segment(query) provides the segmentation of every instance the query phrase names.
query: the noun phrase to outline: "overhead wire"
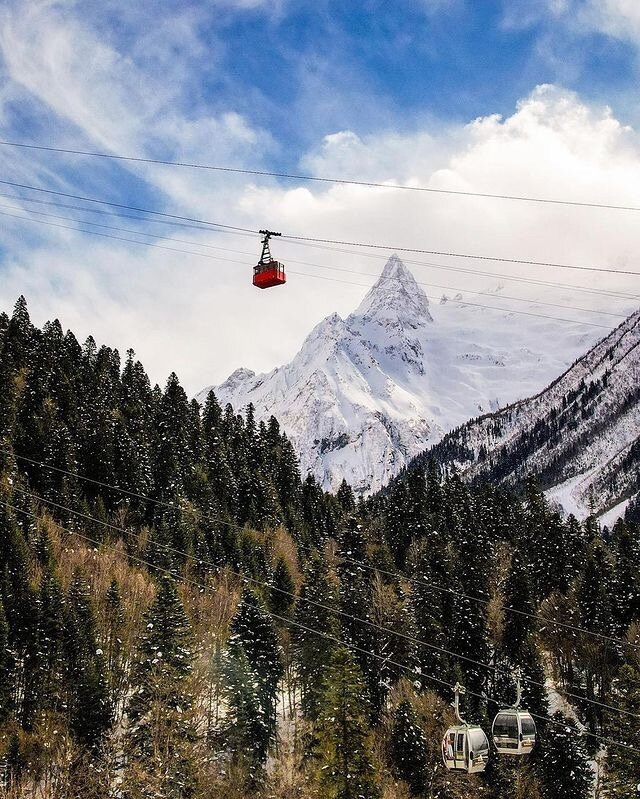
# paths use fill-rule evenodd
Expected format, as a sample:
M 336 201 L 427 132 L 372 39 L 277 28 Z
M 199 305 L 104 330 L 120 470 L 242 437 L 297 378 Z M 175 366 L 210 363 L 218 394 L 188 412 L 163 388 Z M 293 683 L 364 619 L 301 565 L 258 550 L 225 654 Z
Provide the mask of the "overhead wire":
M 263 588 L 280 593 L 296 601 L 304 602 L 334 615 L 349 619 L 379 631 L 446 655 L 453 658 L 496 673 L 512 673 L 508 667 L 491 665 L 440 646 L 424 641 L 413 635 L 381 625 L 368 619 L 356 616 L 307 597 L 302 597 L 293 592 L 240 573 L 226 565 L 227 571 L 241 579 Z M 13 485 L 13 490 L 36 501 L 75 515 L 87 521 L 104 526 L 138 542 L 142 540 L 138 534 L 119 526 L 74 509 Z M 563 689 L 555 688 L 561 695 L 567 698 L 578 700 L 611 712 L 615 712 L 640 719 L 640 714 L 615 707 L 591 698 L 582 696 Z M 219 568 L 218 564 L 196 555 L 191 554 L 161 542 L 156 542 L 157 546 L 171 553 L 210 567 Z M 546 687 L 544 683 L 522 676 L 522 682 L 542 688 Z M 356 562 L 345 558 L 343 562 Z
M 432 268 L 457 273 L 488 276 L 511 282 L 518 282 L 599 295 L 614 298 L 640 300 L 640 295 L 613 291 L 600 288 L 582 286 L 571 283 L 562 283 L 530 278 L 497 272 L 489 272 L 478 269 L 466 269 L 462 267 L 412 259 L 403 258 L 404 263 L 425 268 Z M 54 201 L 0 192 L 0 196 L 26 203 L 50 206 L 100 215 L 129 219 L 141 222 L 191 229 L 203 232 L 220 232 L 200 224 L 125 214 L 114 209 L 105 210 L 99 208 L 67 204 Z M 387 261 L 387 256 L 380 253 L 360 251 L 356 253 L 348 249 L 326 245 L 320 245 L 309 242 L 285 242 L 283 244 L 296 247 L 300 246 L 334 252 Z M 235 231 L 233 235 L 255 239 L 255 233 L 243 233 Z M 83 224 L 94 224 L 86 220 L 77 220 Z M 31 209 L 20 209 L 30 213 L 36 213 Z
M 525 259 L 483 255 L 450 251 L 435 250 L 373 243 L 360 242 L 303 236 L 282 233 L 283 240 L 296 241 L 303 241 L 324 244 L 347 246 L 358 248 L 381 249 L 391 251 L 414 253 L 456 258 L 533 266 L 540 266 L 561 269 L 576 270 L 580 271 L 640 276 L 638 271 L 566 264 L 562 263 Z
M 14 146 L 20 146 L 31 147 L 35 149 L 48 150 L 86 155 L 120 158 L 125 160 L 142 161 L 149 163 L 160 163 L 210 169 L 215 169 L 220 171 L 237 172 L 245 174 L 268 175 L 279 177 L 287 177 L 305 180 L 316 180 L 334 183 L 346 183 L 355 185 L 374 186 L 389 188 L 401 188 L 419 191 L 431 191 L 439 193 L 458 194 L 470 196 L 489 197 L 561 204 L 585 206 L 604 208 L 612 208 L 622 210 L 640 210 L 639 208 L 601 204 L 566 201 L 543 198 L 522 197 L 472 192 L 449 191 L 425 187 L 395 186 L 387 184 L 379 184 L 366 182 L 313 177 L 313 176 L 288 175 L 280 173 L 275 173 L 247 170 L 241 170 L 223 167 L 180 163 L 128 157 L 102 153 L 96 153 L 77 151 L 7 142 L 0 142 L 0 144 L 8 144 Z M 295 240 L 325 244 L 332 244 L 356 247 L 364 247 L 386 249 L 392 249 L 400 251 L 438 255 L 450 257 L 455 257 L 532 265 L 547 266 L 558 268 L 579 269 L 587 271 L 609 272 L 628 275 L 636 275 L 640 273 L 626 270 L 617 270 L 601 268 L 575 266 L 563 264 L 517 259 L 498 258 L 490 256 L 482 256 L 449 252 L 416 249 L 414 248 L 390 247 L 386 245 L 366 244 L 358 242 L 353 242 L 295 236 L 285 236 L 290 240 Z M 209 225 L 220 228 L 253 234 L 255 232 L 249 229 L 185 217 L 123 205 L 59 192 L 52 192 L 48 190 L 11 183 L 7 181 L 0 181 L 12 185 L 34 190 L 45 191 L 85 201 L 98 202 L 118 208 L 128 208 L 135 211 L 168 217 L 174 219 L 182 219 L 204 225 Z M 110 236 L 108 237 L 132 243 L 147 244 L 151 243 L 124 239 L 118 237 Z M 136 231 L 123 231 L 143 235 L 154 235 Z M 96 224 L 79 220 L 70 220 L 83 224 Z M 193 242 L 183 242 L 198 246 L 208 246 Z M 486 668 L 488 664 L 475 663 Z M 455 290 L 445 286 L 435 286 L 437 287 Z M 453 653 L 446 653 L 456 657 L 462 657 Z M 525 314 L 532 316 L 542 316 L 537 314 Z M 483 292 L 471 292 L 479 295 Z M 518 301 L 522 298 L 510 298 Z M 175 251 L 174 248 L 162 247 Z M 186 254 L 198 255 L 198 253 L 188 253 Z M 417 642 L 428 646 L 425 642 L 421 642 Z M 349 271 L 337 269 L 335 271 Z M 578 321 L 576 320 L 561 320 L 565 321 Z M 94 233 L 96 231 L 84 231 Z M 482 307 L 492 307 L 490 306 L 478 306 Z M 578 310 L 588 310 L 586 309 L 574 309 Z M 464 303 L 470 305 L 474 303 Z M 551 305 L 551 303 L 541 303 Z M 582 699 L 584 697 L 576 697 Z
M 184 508 L 178 504 L 168 502 L 126 489 L 55 466 L 0 448 L 0 454 L 43 468 L 96 485 L 102 488 L 112 490 L 133 498 L 149 502 L 155 505 L 169 509 L 184 512 Z M 545 623 L 567 629 L 634 649 L 640 650 L 640 646 L 626 640 L 604 635 L 579 626 L 556 621 L 504 606 L 503 609 L 520 615 L 530 616 Z M 243 529 L 239 524 L 198 511 L 200 518 L 239 531 Z M 367 565 L 368 568 L 386 575 L 406 580 L 410 578 L 406 575 L 393 572 L 377 567 Z M 455 589 L 446 589 L 450 593 L 467 599 L 480 601 L 488 604 L 489 600 L 478 598 Z M 419 581 L 428 587 L 445 589 L 435 584 Z M 357 561 L 352 561 L 357 565 L 366 565 Z M 342 557 L 346 562 L 350 559 Z
M 573 283 L 561 283 L 556 281 L 528 278 L 518 275 L 509 274 L 502 272 L 492 272 L 480 269 L 464 267 L 407 258 L 403 256 L 402 260 L 404 264 L 414 265 L 424 268 L 435 268 L 441 270 L 477 276 L 479 275 L 491 277 L 511 282 L 518 282 L 589 293 L 616 298 L 639 300 L 640 294 L 633 294 L 577 285 Z M 336 252 L 351 255 L 355 255 L 359 258 L 370 258 L 387 261 L 389 256 L 381 253 L 373 252 L 357 251 L 329 245 L 316 245 L 310 242 L 297 241 L 291 242 L 284 240 L 278 245 L 301 246 L 329 252 Z
M 360 242 L 282 233 L 282 239 L 294 242 L 305 242 L 382 250 L 433 255 L 455 258 L 513 264 L 602 273 L 617 274 L 629 276 L 640 276 L 638 271 L 609 268 L 567 264 L 548 261 L 538 261 L 526 259 L 484 255 L 398 246 L 386 244 Z M 66 198 L 105 205 L 111 207 L 155 215 L 166 218 L 200 224 L 227 231 L 260 234 L 258 230 L 169 213 L 61 191 L 32 186 L 0 178 L 0 184 Z
M 346 641 L 314 628 L 280 615 L 268 609 L 267 613 L 273 618 L 281 622 L 298 628 L 332 641 L 353 651 L 358 651 L 380 661 L 404 670 L 421 679 L 428 679 L 454 690 L 455 686 L 444 680 L 421 670 L 399 662 Z M 71 530 L 56 523 L 57 527 L 64 532 L 92 544 L 98 548 L 102 547 L 115 553 L 122 554 L 121 550 L 77 531 Z M 636 747 L 627 744 L 598 734 L 582 728 L 579 734 L 594 738 L 606 744 L 619 747 L 633 752 L 636 756 L 640 755 Z M 126 557 L 139 564 L 175 579 L 176 575 L 171 571 L 138 556 L 126 552 Z M 41 521 L 37 515 L 24 509 L 15 506 L 1 499 L 0 504 L 13 511 L 24 514 L 37 521 Z M 567 724 L 542 715 L 530 712 L 531 716 L 553 726 L 559 726 L 567 730 Z M 210 591 L 211 587 L 187 577 L 181 577 L 182 582 L 192 585 L 202 591 Z M 467 694 L 474 696 L 485 702 L 491 702 L 500 707 L 501 703 L 492 697 L 468 690 Z
M 347 562 L 397 579 L 409 581 L 417 585 L 422 585 L 438 592 L 446 593 L 487 605 L 491 603 L 490 599 L 468 594 L 458 589 L 451 589 L 429 581 L 418 579 L 413 576 L 391 571 L 359 561 L 348 558 L 342 558 Z M 589 635 L 607 642 L 628 647 L 634 649 L 640 650 L 640 645 L 631 642 L 574 625 L 550 619 L 505 605 L 500 605 L 501 610 L 532 619 L 541 624 L 546 624 Z
M 50 195 L 59 196 L 71 199 L 99 204 L 115 208 L 129 210 L 175 220 L 197 223 L 212 228 L 259 235 L 259 230 L 224 224 L 196 218 L 173 214 L 111 201 L 40 187 L 36 187 L 11 181 L 0 179 L 0 184 L 23 189 L 45 193 Z
M 370 181 L 253 169 L 162 159 L 131 156 L 113 153 L 39 145 L 30 143 L 0 140 L 0 145 L 11 147 L 63 154 L 84 156 L 154 165 L 171 166 L 253 176 L 270 177 L 308 182 L 376 188 L 480 198 L 496 199 L 532 203 L 626 211 L 640 211 L 640 206 L 633 206 L 617 204 L 511 194 L 450 189 L 429 186 Z
M 120 232 L 150 237 L 159 240 L 179 243 L 224 252 L 229 252 L 252 257 L 255 253 L 236 249 L 221 247 L 207 243 L 160 235 L 156 233 L 138 230 L 89 221 L 63 215 L 36 211 L 29 209 L 23 209 L 18 206 L 0 203 L 0 208 L 6 208 L 40 216 L 74 222 L 81 225 L 87 225 Z M 625 314 L 617 313 L 590 308 L 572 306 L 565 303 L 555 303 L 529 298 L 517 297 L 495 292 L 479 291 L 465 288 L 464 291 L 471 294 L 521 302 L 614 317 L 619 319 L 624 318 Z M 377 276 L 370 273 L 293 259 L 287 259 L 288 263 L 367 277 L 376 278 L 376 282 L 395 281 L 405 285 L 413 285 L 395 276 Z M 437 284 L 420 281 L 414 278 L 413 282 L 421 287 L 444 289 L 450 291 L 462 291 L 461 287 Z M 215 259 L 226 262 L 243 264 L 246 262 L 219 257 Z M 14 216 L 32 222 L 28 217 Z M 465 300 L 460 300 L 461 304 L 466 304 Z
M 35 219 L 16 214 L 0 211 L 0 215 L 46 226 L 74 231 L 109 239 L 208 259 L 229 262 L 234 262 L 230 259 L 218 257 L 205 253 L 171 247 L 153 242 L 129 238 L 93 230 L 85 230 L 72 226 L 40 219 Z M 500 311 L 509 314 L 514 314 L 600 328 L 600 329 L 611 330 L 610 326 L 591 322 L 554 316 L 549 314 L 542 314 L 497 306 L 464 301 L 464 305 Z M 288 270 L 289 274 L 315 279 L 319 279 L 367 288 L 371 288 L 371 285 L 292 270 Z M 623 320 L 625 314 L 611 314 L 603 312 L 608 315 L 614 315 Z M 585 311 L 592 314 L 600 311 Z M 140 233 L 140 235 L 152 235 L 150 234 Z M 81 222 L 79 224 L 93 224 Z M 586 309 L 578 309 L 584 312 Z

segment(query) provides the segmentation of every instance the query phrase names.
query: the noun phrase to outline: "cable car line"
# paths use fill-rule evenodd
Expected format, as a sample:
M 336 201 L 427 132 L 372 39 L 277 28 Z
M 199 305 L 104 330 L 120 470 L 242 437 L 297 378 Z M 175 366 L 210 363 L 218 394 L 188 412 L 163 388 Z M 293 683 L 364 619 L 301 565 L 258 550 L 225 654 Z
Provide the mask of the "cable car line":
M 224 252 L 231 252 L 252 257 L 252 252 L 238 250 L 233 248 L 226 248 L 206 243 L 166 236 L 162 236 L 157 233 L 118 227 L 62 215 L 46 213 L 8 204 L 0 204 L 1 207 L 56 219 L 72 221 L 82 225 L 88 225 L 105 229 L 152 237 L 156 239 L 186 244 Z M 623 314 L 565 305 L 567 303 L 551 303 L 539 300 L 486 292 L 477 291 L 415 280 L 418 285 L 430 288 L 436 288 L 454 291 L 465 291 L 472 294 L 513 300 L 611 316 L 620 318 Z M 399 277 L 378 277 L 368 272 L 359 272 L 354 270 L 292 259 L 287 259 L 289 263 L 304 265 L 322 269 L 349 273 L 381 280 L 395 280 L 403 282 Z M 562 284 L 549 283 L 545 285 L 585 291 L 623 299 L 640 299 L 640 295 L 628 295 Z M 416 261 L 405 261 L 420 266 L 458 272 L 477 274 L 493 274 L 471 270 L 463 270 L 440 264 Z M 147 220 L 123 214 L 127 218 L 155 222 L 164 222 L 164 220 Z M 201 231 L 206 229 L 192 225 L 187 226 Z M 80 210 L 86 210 L 76 206 L 63 206 Z M 509 281 L 513 278 L 499 275 Z M 384 259 L 386 257 L 374 255 L 373 257 Z M 525 282 L 538 283 L 538 281 L 522 281 Z M 234 263 L 245 263 L 236 261 L 230 261 Z M 9 198 L 11 195 L 1 195 Z M 169 222 L 165 224 L 180 224 Z M 340 252 L 349 252 L 342 249 Z M 16 216 L 16 218 L 29 218 Z
M 123 242 L 165 250 L 212 260 L 222 260 L 226 262 L 234 262 L 230 259 L 217 257 L 206 253 L 191 251 L 159 244 L 153 242 L 137 240 L 92 230 L 86 230 L 76 227 L 1 211 L 0 215 L 9 217 L 28 222 L 82 233 Z M 597 323 L 542 314 L 465 301 L 464 305 L 500 311 L 504 313 L 521 315 L 604 329 L 610 332 L 611 326 Z M 290 274 L 315 279 L 327 280 L 371 289 L 370 285 L 292 270 L 288 270 Z M 624 314 L 616 315 L 621 319 L 625 318 Z M 135 231 L 141 235 L 153 235 Z M 245 262 L 236 261 L 236 263 L 245 265 Z M 79 224 L 95 224 L 90 222 L 84 223 Z M 597 311 L 588 311 L 594 313 L 600 313 Z
M 440 678 L 407 665 L 390 659 L 386 656 L 375 653 L 295 621 L 279 615 L 266 608 L 266 612 L 273 618 L 333 641 L 349 649 L 360 652 L 374 658 L 403 669 L 417 677 L 430 679 L 454 690 L 455 686 Z M 65 527 L 55 522 L 57 527 L 71 536 L 75 536 L 99 548 L 101 547 L 132 560 L 142 565 L 176 579 L 176 573 L 130 553 L 123 553 L 121 549 L 92 538 L 84 534 Z M 636 747 L 591 732 L 585 729 L 580 729 L 580 735 L 592 737 L 605 743 L 631 751 L 636 756 L 640 755 Z M 21 513 L 39 522 L 43 521 L 38 515 L 0 499 L 0 504 L 13 511 Z M 559 726 L 566 730 L 567 724 L 542 715 L 531 713 L 533 717 L 553 726 Z M 185 577 L 179 577 L 182 582 L 192 585 L 202 591 L 216 589 Z M 501 707 L 502 703 L 492 697 L 467 690 L 468 694 L 478 698 L 485 702 L 491 702 Z
M 196 223 L 214 228 L 219 228 L 228 230 L 254 234 L 258 234 L 259 231 L 251 229 L 183 216 L 114 202 L 110 201 L 43 188 L 0 179 L 0 184 L 49 194 L 87 202 L 95 203 L 117 208 L 136 211 L 142 213 L 150 214 L 172 219 Z
M 393 246 L 386 244 L 367 243 L 297 235 L 283 233 L 282 238 L 292 242 L 306 242 L 344 246 L 433 255 L 455 258 L 464 258 L 472 260 L 489 261 L 574 270 L 635 276 L 640 276 L 640 272 L 631 270 L 575 265 L 544 261 L 473 254 L 415 248 Z M 168 213 L 64 192 L 0 179 L 0 184 L 98 204 L 150 214 L 172 219 L 196 223 L 227 231 L 260 234 L 257 230 Z
M 507 281 L 520 282 L 574 290 L 606 296 L 610 296 L 636 300 L 640 298 L 639 294 L 618 293 L 603 289 L 590 288 L 568 283 L 560 283 L 556 281 L 548 281 L 497 272 L 490 272 L 485 270 L 460 267 L 427 261 L 421 261 L 403 257 L 402 263 L 424 267 L 432 267 L 444 270 L 474 275 L 480 275 L 498 278 Z M 345 249 L 328 245 L 315 245 L 309 242 L 300 241 L 292 242 L 286 240 L 280 243 L 298 246 L 305 246 L 326 251 L 337 252 L 360 257 L 374 258 L 384 261 L 388 261 L 388 256 L 379 253 Z
M 501 605 L 502 610 L 533 619 L 542 624 L 548 624 L 595 637 L 613 643 L 640 650 L 640 645 L 614 637 L 592 631 L 578 626 L 556 621 L 531 613 L 507 606 Z M 489 605 L 491 600 L 467 594 L 456 589 L 447 588 L 431 582 L 416 579 L 407 575 L 389 571 L 382 568 L 347 558 L 341 558 L 347 562 L 393 577 L 413 582 L 433 589 L 440 592 L 452 594 L 473 601 Z
M 465 301 L 461 301 L 463 305 L 501 311 L 508 314 L 515 314 L 576 324 L 583 324 L 591 327 L 595 327 L 611 331 L 611 326 L 588 322 L 581 322 L 580 320 L 563 318 L 554 316 L 510 309 Z M 312 278 L 342 283 L 348 285 L 367 287 L 365 284 L 357 283 L 340 279 L 289 270 L 290 274 Z M 624 314 L 619 316 L 624 319 Z
M 562 283 L 480 270 L 468 269 L 430 262 L 420 261 L 404 258 L 404 263 L 419 266 L 423 268 L 432 268 L 459 273 L 488 276 L 511 282 L 517 282 L 582 292 L 609 297 L 638 300 L 640 295 L 617 292 L 572 284 Z M 198 224 L 130 215 L 113 210 L 108 211 L 96 208 L 79 206 L 0 192 L 0 196 L 23 202 L 57 207 L 89 213 L 134 220 L 147 223 L 159 224 L 203 231 L 211 232 L 211 228 Z M 318 245 L 308 242 L 298 241 L 293 246 L 304 246 L 352 255 L 356 253 L 347 249 L 325 245 Z M 357 252 L 358 256 L 387 261 L 387 256 L 377 253 Z M 255 234 L 234 231 L 232 234 L 254 239 Z M 249 255 L 254 253 L 218 247 L 217 249 Z M 82 224 L 98 224 L 85 220 L 76 220 Z M 27 213 L 40 213 L 30 209 L 20 209 Z M 198 246 L 206 246 L 214 249 L 213 245 L 198 244 Z M 156 235 L 136 231 L 142 235 Z M 303 264 L 307 262 L 296 261 Z M 55 217 L 66 219 L 67 217 Z
M 496 673 L 512 673 L 509 667 L 494 666 L 425 641 L 414 636 L 348 613 L 306 597 L 301 597 L 292 592 L 238 572 L 226 566 L 229 572 L 241 579 L 270 590 L 274 590 L 295 600 L 305 602 L 335 615 L 347 618 L 369 627 L 441 653 Z M 13 485 L 13 490 L 40 502 L 73 514 L 91 522 L 96 523 L 141 542 L 141 537 L 134 532 L 55 502 Z M 640 714 L 612 706 L 556 687 L 559 694 L 567 698 L 576 699 L 609 711 L 640 718 Z M 163 543 L 156 542 L 156 545 L 165 550 L 201 564 L 219 568 L 218 564 L 204 558 L 190 554 Z M 522 676 L 523 682 L 545 689 L 545 684 Z
M 497 199 L 532 203 L 628 211 L 640 211 L 640 207 L 614 204 L 509 194 L 446 189 L 426 186 L 416 186 L 391 183 L 318 176 L 263 170 L 259 170 L 161 159 L 127 156 L 119 154 L 49 146 L 1 140 L 0 145 L 5 146 L 65 154 L 85 156 L 156 165 L 171 166 L 227 173 L 276 178 L 343 185 L 400 190 L 458 196 Z
M 254 253 L 230 248 L 225 248 L 210 244 L 160 235 L 155 233 L 119 227 L 57 214 L 36 211 L 31 209 L 25 209 L 9 204 L 0 203 L 0 207 L 55 219 L 71 221 L 81 225 L 87 225 L 131 234 L 151 237 L 158 240 L 180 243 L 215 250 L 250 256 Z M 621 320 L 627 316 L 623 313 L 617 313 L 588 308 L 572 306 L 562 303 L 555 303 L 534 299 L 473 290 L 415 280 L 416 284 L 424 287 L 442 289 L 459 292 L 463 291 L 471 294 L 515 301 L 613 317 Z M 368 272 L 360 272 L 355 270 L 291 259 L 286 259 L 291 263 L 327 270 L 374 278 L 376 282 L 385 281 L 397 281 L 404 285 L 410 285 L 400 278 L 393 276 L 386 277 L 374 275 Z M 216 260 L 232 263 L 244 264 L 245 262 L 220 257 Z M 1 214 L 28 221 L 39 221 L 20 216 L 0 212 Z M 458 300 L 462 304 L 469 304 L 463 300 Z M 430 265 L 436 268 L 441 268 L 437 265 Z M 291 272 L 298 275 L 303 273 Z M 365 285 L 355 283 L 351 285 Z
M 594 267 L 578 265 L 572 265 L 560 263 L 474 254 L 394 246 L 390 245 L 348 241 L 283 234 L 283 238 L 292 241 L 304 241 L 318 243 L 324 243 L 361 248 L 382 249 L 390 251 L 405 252 L 457 258 L 465 258 L 473 260 L 488 261 L 534 266 L 542 266 L 554 268 L 594 272 L 603 272 L 616 274 L 640 276 L 639 271 L 611 269 L 603 267 Z
M 431 268 L 465 274 L 488 276 L 511 282 L 520 282 L 535 285 L 542 285 L 557 288 L 596 294 L 603 296 L 625 299 L 640 300 L 640 295 L 593 288 L 566 283 L 560 283 L 556 281 L 548 281 L 507 274 L 447 265 L 430 261 L 421 261 L 405 258 L 401 261 L 405 264 L 415 265 L 425 268 Z M 376 253 L 371 253 L 360 251 L 355 251 L 327 245 L 314 245 L 308 242 L 299 241 L 292 243 L 296 246 L 305 246 L 323 250 L 388 261 L 388 256 Z M 283 244 L 293 244 L 285 240 Z
M 70 204 L 2 192 L 0 192 L 0 197 L 16 200 L 21 202 L 56 207 L 81 212 L 134 220 L 143 222 L 196 230 L 203 232 L 219 232 L 200 223 L 200 224 L 128 214 L 123 213 L 114 209 L 107 210 L 100 208 Z M 232 234 L 254 239 L 256 234 L 252 231 L 244 233 L 236 231 Z M 37 213 L 32 209 L 19 209 L 31 213 Z M 91 224 L 87 220 L 81 220 L 87 224 Z M 385 256 L 375 256 L 381 258 Z
M 5 449 L 0 449 L 0 454 L 13 458 L 108 489 L 119 492 L 130 497 L 146 501 L 161 507 L 184 512 L 184 508 L 179 505 L 161 500 L 126 489 L 55 466 L 41 462 Z M 574 625 L 555 621 L 506 606 L 502 606 L 502 609 L 516 614 L 526 616 L 544 623 L 553 625 L 635 649 L 640 649 L 640 645 L 625 640 L 602 634 Z M 417 583 L 470 600 L 488 604 L 489 600 L 466 594 L 459 590 L 446 588 L 424 581 L 416 580 Z M 383 574 L 405 580 L 412 579 L 405 575 L 396 573 L 358 561 L 342 557 L 343 561 L 352 563 Z M 205 520 L 222 525 L 234 530 L 240 531 L 244 529 L 241 525 L 197 511 L 200 517 Z

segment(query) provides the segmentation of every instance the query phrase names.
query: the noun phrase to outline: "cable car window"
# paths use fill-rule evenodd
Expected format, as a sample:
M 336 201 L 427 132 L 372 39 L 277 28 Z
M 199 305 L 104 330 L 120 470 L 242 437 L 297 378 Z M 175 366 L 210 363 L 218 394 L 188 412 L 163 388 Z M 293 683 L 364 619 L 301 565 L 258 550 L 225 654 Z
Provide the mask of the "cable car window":
M 482 730 L 478 729 L 469 731 L 470 748 L 476 753 L 488 750 L 488 742 Z
M 506 737 L 517 738 L 518 733 L 517 717 L 514 715 L 500 714 L 495 721 L 493 729 L 494 736 L 501 737 Z
M 465 748 L 465 737 L 466 737 L 464 733 L 458 733 L 456 743 L 456 754 L 460 756 L 464 756 Z
M 532 718 L 524 716 L 521 720 L 521 726 L 523 735 L 535 735 L 536 731 L 535 723 Z

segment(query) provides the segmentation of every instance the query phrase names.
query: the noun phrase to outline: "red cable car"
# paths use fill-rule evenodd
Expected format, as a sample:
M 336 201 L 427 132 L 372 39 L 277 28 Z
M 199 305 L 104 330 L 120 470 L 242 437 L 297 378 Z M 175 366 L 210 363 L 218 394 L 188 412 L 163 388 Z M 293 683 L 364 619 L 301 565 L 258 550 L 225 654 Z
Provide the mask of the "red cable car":
M 273 259 L 269 247 L 269 239 L 273 236 L 280 236 L 281 234 L 266 230 L 258 231 L 263 234 L 262 245 L 262 254 L 259 263 L 253 268 L 253 285 L 261 289 L 271 288 L 286 283 L 286 276 L 283 264 Z

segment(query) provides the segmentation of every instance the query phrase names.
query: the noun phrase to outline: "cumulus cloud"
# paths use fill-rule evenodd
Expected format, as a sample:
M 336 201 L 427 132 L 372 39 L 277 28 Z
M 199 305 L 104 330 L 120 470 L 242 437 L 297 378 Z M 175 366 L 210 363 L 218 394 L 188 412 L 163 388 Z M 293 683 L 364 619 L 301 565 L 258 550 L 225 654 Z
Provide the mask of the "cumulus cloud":
M 279 241 L 274 246 L 291 273 L 286 290 L 255 292 L 249 278 L 260 247 L 255 238 L 154 225 L 157 249 L 3 217 L 3 257 L 0 306 L 7 309 L 19 293 L 26 294 L 37 322 L 58 315 L 64 325 L 120 348 L 134 347 L 157 381 L 176 368 L 190 391 L 223 379 L 238 365 L 265 370 L 291 357 L 312 325 L 329 312 L 349 313 L 381 268 L 384 255 L 325 250 Z M 203 106 L 193 102 L 203 58 L 215 71 L 215 37 L 203 37 L 197 13 L 179 12 L 174 24 L 150 31 L 146 45 L 134 37 L 123 41 L 102 35 L 72 3 L 29 3 L 26 11 L 7 6 L 0 18 L 0 45 L 3 55 L 0 120 L 4 137 L 25 114 L 47 132 L 46 141 L 209 163 L 264 168 L 281 145 L 227 100 Z M 0 150 L 3 172 L 30 182 L 62 186 L 110 196 L 128 181 L 148 198 L 149 206 L 252 228 L 267 226 L 287 233 L 415 247 L 600 265 L 634 264 L 637 244 L 636 214 L 323 184 L 295 184 L 166 167 L 88 163 Z M 621 124 L 608 108 L 593 106 L 556 86 L 540 86 L 504 118 L 490 114 L 455 127 L 427 122 L 411 131 L 398 131 L 381 115 L 382 130 L 364 135 L 354 118 L 323 135 L 310 128 L 311 144 L 298 167 L 316 174 L 471 191 L 496 192 L 637 205 L 640 159 L 637 131 Z M 635 280 L 519 266 L 416 256 L 412 259 L 471 269 L 472 275 L 419 264 L 412 267 L 432 298 L 459 291 L 495 289 L 497 283 L 525 276 L 586 287 L 597 286 L 639 295 Z M 510 294 L 603 308 L 602 296 L 516 282 L 508 285 Z M 196 70 L 170 54 L 185 41 Z M 606 310 L 625 312 L 636 302 L 610 299 Z M 131 220 L 96 218 L 108 224 L 131 228 Z M 117 236 L 142 240 L 140 235 L 110 231 Z M 472 274 L 480 268 L 503 278 Z

